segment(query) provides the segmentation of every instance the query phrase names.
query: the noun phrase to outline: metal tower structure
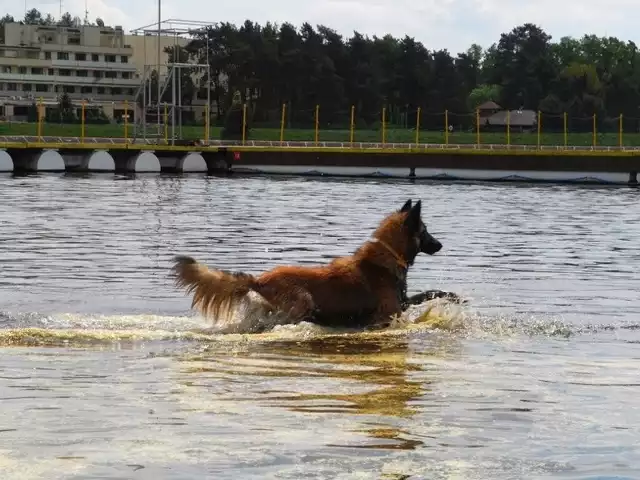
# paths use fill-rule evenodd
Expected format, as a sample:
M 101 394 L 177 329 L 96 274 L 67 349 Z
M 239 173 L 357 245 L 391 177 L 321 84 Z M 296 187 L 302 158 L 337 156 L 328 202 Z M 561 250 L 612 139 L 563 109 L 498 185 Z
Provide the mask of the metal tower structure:
M 193 34 L 204 31 L 214 22 L 207 22 L 173 19 L 169 19 L 143 26 L 131 31 L 132 35 L 140 35 L 144 37 L 145 64 L 143 69 L 141 83 L 135 96 L 135 103 L 142 103 L 142 117 L 136 120 L 135 136 L 145 138 L 149 136 L 160 137 L 164 135 L 170 138 L 171 144 L 175 144 L 176 138 L 182 137 L 182 103 L 181 80 L 183 72 L 187 70 L 191 75 L 194 71 L 199 74 L 206 73 L 207 82 L 206 87 L 207 100 L 205 120 L 210 126 L 211 88 L 211 81 L 209 59 L 209 48 L 208 37 L 206 37 L 206 64 L 170 62 L 162 63 L 161 47 L 161 37 L 170 37 L 174 38 L 173 49 L 179 46 L 179 39 L 189 38 Z M 147 63 L 146 58 L 147 47 L 146 42 L 146 37 L 156 37 L 157 45 L 157 58 L 155 63 Z M 154 71 L 157 77 L 157 93 L 155 102 L 151 90 Z M 155 119 L 156 132 L 152 133 L 153 128 L 149 129 L 148 120 L 149 115 Z M 168 88 L 172 88 L 170 102 L 161 102 Z M 206 128 L 207 138 L 211 128 Z M 166 135 L 170 127 L 171 135 Z

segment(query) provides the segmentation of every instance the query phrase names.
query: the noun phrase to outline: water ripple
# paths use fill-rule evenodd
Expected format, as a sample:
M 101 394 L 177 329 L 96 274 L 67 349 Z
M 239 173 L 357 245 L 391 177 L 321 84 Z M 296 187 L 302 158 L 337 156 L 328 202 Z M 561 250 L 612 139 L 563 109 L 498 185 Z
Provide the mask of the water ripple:
M 0 247 L 4 252 L 0 285 L 0 400 L 0 470 L 5 478 L 152 478 L 289 479 L 310 478 L 362 479 L 475 478 L 632 478 L 640 461 L 640 414 L 637 407 L 640 316 L 637 236 L 640 232 L 636 190 L 591 187 L 455 184 L 279 178 L 212 178 L 144 175 L 138 177 L 37 175 L 19 178 L 0 176 Z M 252 336 L 203 334 L 201 321 L 189 311 L 190 300 L 174 288 L 167 275 L 173 254 L 189 254 L 214 267 L 257 272 L 286 263 L 315 264 L 352 251 L 367 238 L 383 214 L 397 208 L 409 197 L 422 199 L 428 228 L 445 246 L 439 255 L 419 258 L 408 276 L 411 293 L 430 287 L 456 291 L 472 299 L 470 305 L 444 323 L 369 335 L 329 332 L 305 325 Z

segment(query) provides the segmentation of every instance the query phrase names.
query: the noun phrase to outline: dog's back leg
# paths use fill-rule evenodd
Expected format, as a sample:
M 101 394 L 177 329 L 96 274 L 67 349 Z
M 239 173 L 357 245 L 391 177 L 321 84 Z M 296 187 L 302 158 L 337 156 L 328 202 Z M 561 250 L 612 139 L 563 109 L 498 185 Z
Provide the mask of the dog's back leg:
M 292 323 L 299 323 L 303 321 L 313 321 L 313 314 L 315 310 L 315 304 L 312 296 L 307 290 L 300 288 L 296 288 L 291 300 L 291 307 L 288 312 L 288 316 L 292 319 Z
M 286 316 L 279 324 L 296 324 L 305 321 L 313 321 L 313 318 L 316 306 L 309 291 L 301 287 L 297 286 L 265 285 L 256 289 L 274 309 Z

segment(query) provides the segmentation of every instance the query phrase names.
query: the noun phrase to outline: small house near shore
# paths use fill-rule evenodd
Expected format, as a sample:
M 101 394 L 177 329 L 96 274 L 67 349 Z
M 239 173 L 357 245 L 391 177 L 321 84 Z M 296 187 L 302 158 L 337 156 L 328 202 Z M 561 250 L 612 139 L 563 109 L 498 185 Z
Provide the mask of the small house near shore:
M 508 125 L 510 130 L 520 132 L 531 131 L 537 127 L 537 113 L 532 110 L 521 110 L 502 110 L 494 113 L 487 117 L 480 119 L 480 126 L 483 130 L 492 131 L 504 131 Z
M 479 117 L 480 117 L 481 121 L 502 110 L 502 107 L 493 101 L 488 101 L 481 104 L 477 107 Z

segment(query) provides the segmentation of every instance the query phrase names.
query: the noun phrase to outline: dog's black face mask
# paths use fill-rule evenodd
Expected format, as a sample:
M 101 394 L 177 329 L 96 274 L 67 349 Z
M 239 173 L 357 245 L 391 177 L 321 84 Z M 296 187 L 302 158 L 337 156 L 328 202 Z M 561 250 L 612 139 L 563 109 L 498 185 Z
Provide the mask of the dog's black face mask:
M 424 229 L 422 233 L 419 238 L 420 242 L 420 251 L 429 255 L 433 255 L 442 249 L 442 244 L 431 235 L 427 231 L 423 224 Z
M 425 253 L 429 255 L 433 255 L 442 249 L 442 244 L 431 235 L 428 232 L 426 227 L 421 218 L 421 201 L 416 202 L 416 204 L 412 206 L 412 201 L 408 200 L 400 211 L 403 212 L 408 212 L 405 224 L 415 242 L 416 248 L 415 254 L 421 253 Z

